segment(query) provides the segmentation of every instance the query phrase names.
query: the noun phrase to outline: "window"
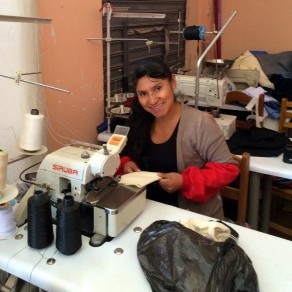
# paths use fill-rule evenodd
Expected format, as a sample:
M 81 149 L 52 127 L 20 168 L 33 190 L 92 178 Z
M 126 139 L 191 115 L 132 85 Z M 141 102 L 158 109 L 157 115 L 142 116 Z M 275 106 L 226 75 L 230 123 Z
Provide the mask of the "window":
M 110 1 L 113 10 L 117 15 L 119 12 L 128 13 L 140 13 L 165 14 L 165 18 L 148 18 L 136 17 L 132 18 L 122 17 L 114 17 L 114 13 L 110 20 L 110 25 L 108 25 L 106 16 L 103 17 L 103 37 L 106 38 L 108 30 L 112 39 L 110 43 L 110 56 L 107 53 L 107 40 L 103 44 L 104 53 L 103 53 L 105 96 L 107 92 L 107 69 L 108 65 L 107 61 L 110 57 L 110 87 L 111 94 L 123 92 L 132 92 L 131 83 L 131 76 L 136 63 L 140 60 L 146 57 L 162 57 L 173 70 L 173 72 L 184 65 L 184 41 L 182 35 L 178 31 L 184 27 L 185 19 L 185 0 L 173 0 L 145 1 L 138 0 L 134 1 Z

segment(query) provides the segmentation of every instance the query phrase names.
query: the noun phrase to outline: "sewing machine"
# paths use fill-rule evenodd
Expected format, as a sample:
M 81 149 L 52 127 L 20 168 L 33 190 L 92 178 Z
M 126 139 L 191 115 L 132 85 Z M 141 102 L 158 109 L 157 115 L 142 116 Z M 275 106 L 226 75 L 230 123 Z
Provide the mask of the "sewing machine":
M 36 185 L 33 189 L 28 191 L 27 197 L 31 196 L 35 189 L 43 188 L 49 193 L 51 201 L 53 221 L 56 221 L 57 204 L 62 201 L 65 195 L 69 194 L 73 196 L 75 201 L 80 202 L 81 222 L 81 228 L 83 233 L 91 237 L 90 244 L 94 246 L 99 246 L 109 237 L 115 237 L 144 209 L 146 201 L 146 192 L 144 188 L 131 187 L 122 185 L 118 183 L 118 179 L 114 175 L 120 163 L 119 152 L 125 143 L 126 136 L 113 134 L 110 140 L 104 146 L 95 148 L 91 146 L 79 144 L 66 146 L 55 151 L 47 155 L 42 162 L 37 172 L 36 181 Z M 18 226 L 21 222 L 18 221 Z
M 234 90 L 234 84 L 226 77 L 219 79 L 212 78 L 208 77 L 201 77 L 199 81 L 199 101 L 205 105 L 213 107 L 222 107 L 225 102 L 226 92 Z M 175 95 L 181 95 L 186 97 L 190 97 L 190 102 L 194 97 L 195 94 L 196 76 L 191 76 L 175 74 L 176 82 Z
M 225 77 L 218 79 L 207 77 L 201 77 L 199 83 L 200 81 L 199 94 L 199 102 L 201 102 L 203 106 L 207 106 L 219 108 L 223 106 L 225 102 L 225 98 L 228 91 L 234 90 L 234 85 L 229 79 Z M 176 85 L 175 94 L 184 96 L 188 104 L 192 106 L 194 103 L 195 88 L 196 80 L 196 76 L 179 75 L 175 75 L 176 79 Z M 220 114 L 219 116 L 215 116 L 215 120 L 219 127 L 222 131 L 225 138 L 227 140 L 232 136 L 235 131 L 236 127 L 236 116 Z

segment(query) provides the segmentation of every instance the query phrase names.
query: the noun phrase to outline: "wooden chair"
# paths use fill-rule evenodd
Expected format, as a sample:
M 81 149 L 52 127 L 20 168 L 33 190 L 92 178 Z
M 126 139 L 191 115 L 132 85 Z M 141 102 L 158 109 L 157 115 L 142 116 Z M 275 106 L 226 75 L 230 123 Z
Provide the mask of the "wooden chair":
M 252 100 L 252 97 L 251 97 L 243 92 L 239 91 L 231 91 L 226 94 L 225 104 L 230 104 L 239 103 L 245 106 Z M 252 126 L 256 126 L 256 120 L 252 119 L 253 120 L 243 120 L 237 119 L 236 122 L 236 127 L 241 128 L 249 128 Z M 257 105 L 256 110 L 257 113 L 259 118 L 263 118 L 264 114 L 264 101 L 265 97 L 264 94 L 260 94 L 262 95 L 259 95 L 259 100 Z M 260 121 L 260 122 L 260 127 L 264 126 L 262 121 Z
M 249 174 L 250 153 L 245 152 L 240 156 L 234 155 L 233 158 L 238 164 L 240 171 L 238 184 L 235 187 L 235 184 L 231 184 L 225 187 L 221 191 L 221 195 L 223 199 L 223 205 L 224 203 L 224 198 L 225 198 L 237 201 L 237 217 L 236 221 L 238 224 L 245 225 L 246 222 L 248 201 Z
M 286 129 L 292 128 L 292 121 L 291 123 L 292 115 L 292 101 L 288 101 L 288 99 L 287 98 L 283 98 L 281 102 L 281 106 L 279 124 L 279 132 L 284 132 L 288 130 Z
M 287 131 L 292 128 L 292 121 L 291 123 L 292 115 L 292 101 L 290 101 L 286 98 L 283 98 L 281 102 L 281 106 L 279 124 L 279 132 L 283 132 Z M 286 200 L 292 201 L 292 189 L 290 188 L 281 188 L 273 185 L 272 190 L 272 195 L 274 199 L 281 198 L 285 199 Z M 276 221 L 270 220 L 269 225 L 269 227 L 283 234 L 287 235 L 292 238 L 292 225 L 290 226 L 286 226 L 283 224 L 278 220 Z M 292 213 L 291 212 L 291 217 L 286 220 L 291 222 L 292 217 Z M 276 210 L 276 212 L 280 212 L 280 210 Z

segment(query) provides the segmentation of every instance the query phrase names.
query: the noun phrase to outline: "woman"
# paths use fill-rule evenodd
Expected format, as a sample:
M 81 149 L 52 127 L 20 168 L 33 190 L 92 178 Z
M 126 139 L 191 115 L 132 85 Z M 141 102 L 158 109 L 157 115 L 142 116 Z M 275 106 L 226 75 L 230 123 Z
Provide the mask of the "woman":
M 211 115 L 176 101 L 174 91 L 176 84 L 175 77 L 164 62 L 151 59 L 145 59 L 137 66 L 134 76 L 134 85 L 136 92 L 131 108 L 131 112 L 128 122 L 130 129 L 127 146 L 122 154 L 120 167 L 118 173 L 128 173 L 140 170 L 158 172 L 161 179 L 147 187 L 147 198 L 193 211 L 220 219 L 224 219 L 220 190 L 234 180 L 240 171 L 233 160 L 222 133 Z

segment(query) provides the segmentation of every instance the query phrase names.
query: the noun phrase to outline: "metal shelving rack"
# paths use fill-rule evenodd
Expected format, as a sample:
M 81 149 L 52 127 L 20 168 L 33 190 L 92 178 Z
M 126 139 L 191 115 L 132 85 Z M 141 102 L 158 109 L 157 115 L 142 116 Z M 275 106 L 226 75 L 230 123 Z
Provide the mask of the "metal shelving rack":
M 110 133 L 111 117 L 111 74 L 110 70 L 111 66 L 111 41 L 145 41 L 146 46 L 150 47 L 154 42 L 148 39 L 144 38 L 111 38 L 111 17 L 128 18 L 152 18 L 150 19 L 159 18 L 165 18 L 166 16 L 165 14 L 153 13 L 146 13 L 124 12 L 116 12 L 112 10 L 111 4 L 108 2 L 103 5 L 103 13 L 106 18 L 106 38 L 87 38 L 87 40 L 92 41 L 99 40 L 106 41 L 106 70 L 107 88 L 106 93 L 107 103 L 105 111 L 106 115 L 107 125 L 107 132 Z

